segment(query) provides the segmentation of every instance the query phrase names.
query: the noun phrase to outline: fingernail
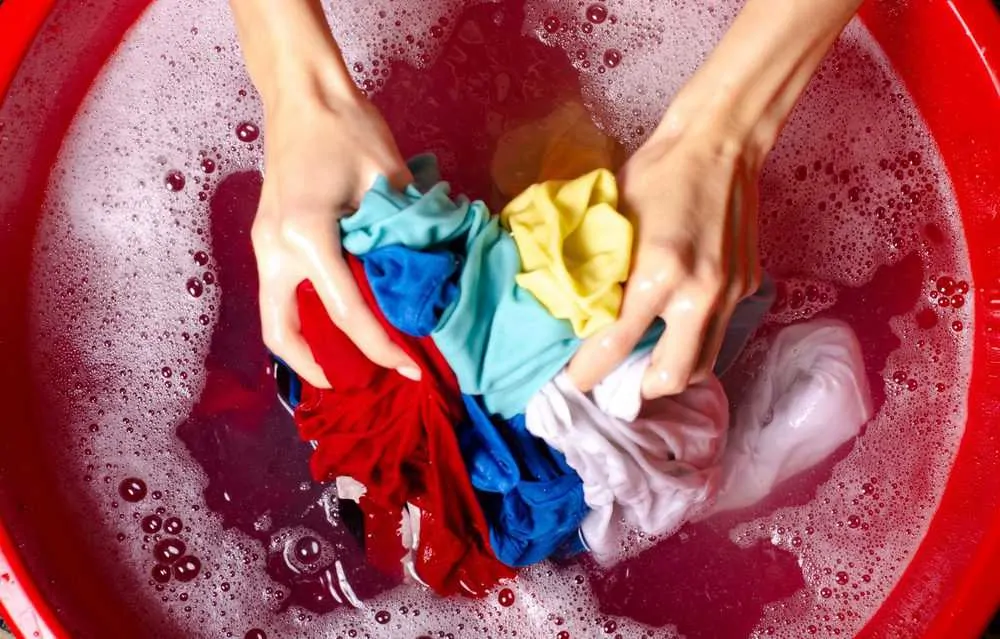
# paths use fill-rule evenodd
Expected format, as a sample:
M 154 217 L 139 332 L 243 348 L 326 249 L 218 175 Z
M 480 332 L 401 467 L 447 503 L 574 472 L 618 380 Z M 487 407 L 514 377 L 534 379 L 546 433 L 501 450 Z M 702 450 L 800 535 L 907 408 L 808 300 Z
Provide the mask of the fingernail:
M 399 374 L 413 381 L 420 381 L 421 377 L 421 371 L 415 366 L 402 366 L 396 369 Z

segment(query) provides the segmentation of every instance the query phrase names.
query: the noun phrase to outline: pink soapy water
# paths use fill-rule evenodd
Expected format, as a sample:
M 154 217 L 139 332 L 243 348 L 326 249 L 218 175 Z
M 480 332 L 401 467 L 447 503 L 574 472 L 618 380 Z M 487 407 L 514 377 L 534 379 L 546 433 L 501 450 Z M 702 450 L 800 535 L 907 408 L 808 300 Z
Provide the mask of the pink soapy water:
M 537 566 L 482 601 L 441 600 L 372 569 L 364 561 L 357 508 L 337 501 L 334 488 L 311 483 L 307 466 L 309 450 L 276 400 L 257 326 L 256 279 L 248 233 L 260 188 L 261 106 L 250 94 L 224 3 L 201 3 L 194 21 L 188 2 L 159 0 L 128 35 L 82 104 L 48 184 L 32 279 L 35 365 L 63 489 L 80 504 L 79 539 L 107 557 L 107 574 L 165 636 L 513 637 L 716 637 L 849 635 L 863 624 L 899 577 L 937 503 L 962 429 L 971 324 L 968 266 L 947 175 L 915 109 L 866 33 L 854 24 L 808 91 L 766 169 L 762 183 L 761 244 L 766 266 L 784 291 L 767 325 L 725 383 L 735 403 L 766 346 L 766 338 L 783 324 L 815 316 L 842 317 L 858 331 L 879 412 L 857 442 L 783 487 L 766 504 L 686 528 L 667 540 L 633 539 L 620 566 L 602 571 L 587 560 Z M 387 0 L 339 7 L 333 24 L 355 77 L 385 114 L 405 154 L 434 151 L 454 189 L 500 203 L 489 168 L 503 133 L 544 117 L 567 100 L 585 103 L 599 125 L 628 149 L 638 144 L 732 16 L 738 2 L 718 3 L 708 12 L 701 2 L 506 2 L 430 8 L 418 0 Z M 0 120 L 19 106 L 17 84 Z M 16 130 L 14 139 L 0 153 L 17 153 Z

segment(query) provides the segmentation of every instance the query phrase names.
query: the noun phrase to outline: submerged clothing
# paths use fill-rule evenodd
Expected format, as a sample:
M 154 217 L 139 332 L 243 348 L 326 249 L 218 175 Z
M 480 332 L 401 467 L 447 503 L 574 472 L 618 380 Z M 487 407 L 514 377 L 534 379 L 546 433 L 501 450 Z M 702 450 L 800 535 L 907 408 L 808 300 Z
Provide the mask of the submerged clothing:
M 381 310 L 391 324 L 405 334 L 416 337 L 428 337 L 437 325 L 441 316 L 456 300 L 459 293 L 456 280 L 462 264 L 453 253 L 446 251 L 417 252 L 398 245 L 392 245 L 374 251 L 366 255 L 364 261 L 365 271 L 369 284 Z
M 618 191 L 614 175 L 606 169 L 599 169 L 579 178 L 567 181 L 551 181 L 531 186 L 503 209 L 500 216 L 501 224 L 510 231 L 519 252 L 522 272 L 516 276 L 516 282 L 534 295 L 554 317 L 570 321 L 575 334 L 582 338 L 589 337 L 614 322 L 618 317 L 623 295 L 623 284 L 628 277 L 632 250 L 633 230 L 630 221 L 617 211 Z
M 580 523 L 587 512 L 580 479 L 559 454 L 525 430 L 523 414 L 505 422 L 491 419 L 477 398 L 466 395 L 463 399 L 468 417 L 455 429 L 471 483 L 478 492 L 490 530 L 491 547 L 501 561 L 510 566 L 528 565 L 546 559 L 558 550 L 565 552 L 576 550 Z M 428 335 L 458 291 L 451 279 L 461 262 L 448 251 L 418 252 L 395 244 L 365 254 L 364 263 L 373 295 L 389 322 L 403 332 L 413 335 Z
M 632 355 L 588 394 L 580 393 L 564 373 L 547 385 L 530 401 L 526 414 L 528 430 L 567 455 L 567 462 L 581 475 L 587 504 L 593 509 L 582 525 L 583 539 L 599 560 L 612 558 L 626 532 L 622 525 L 653 535 L 669 534 L 690 519 L 709 511 L 723 475 L 722 460 L 729 420 L 728 401 L 716 377 L 692 386 L 680 395 L 642 402 L 641 381 L 651 359 L 649 352 Z M 767 276 L 757 292 L 737 305 L 714 370 L 720 375 L 735 361 L 774 300 L 775 285 Z
M 713 511 L 735 510 L 756 503 L 783 481 L 817 464 L 859 433 L 862 426 L 871 418 L 873 409 L 859 343 L 850 327 L 838 321 L 819 320 L 785 327 L 776 337 L 767 354 L 763 367 L 744 396 L 743 402 L 736 412 L 724 460 L 724 482 Z
M 564 374 L 549 384 L 528 404 L 528 430 L 566 453 L 567 461 L 583 479 L 586 501 L 593 509 L 581 527 L 584 540 L 600 562 L 614 559 L 627 526 L 651 534 L 668 534 L 687 521 L 753 505 L 768 495 L 781 482 L 816 465 L 853 437 L 873 413 L 859 345 L 851 329 L 838 321 L 822 320 L 784 328 L 774 340 L 762 368 L 736 412 L 734 426 L 727 436 L 726 396 L 715 379 L 688 388 L 683 394 L 642 403 L 640 398 L 642 373 L 648 365 L 649 355 L 634 355 L 588 395 L 579 392 Z
M 424 193 L 413 184 L 400 193 L 382 176 L 364 197 L 357 212 L 341 221 L 343 249 L 362 258 L 380 247 L 398 245 L 419 251 L 449 249 L 463 257 L 458 298 L 443 314 L 431 337 L 458 379 L 463 394 L 482 395 L 486 410 L 507 419 L 523 412 L 529 398 L 563 368 L 581 344 L 568 321 L 553 318 L 535 298 L 514 281 L 522 267 L 514 242 L 481 202 L 471 202 L 462 197 L 451 200 L 447 183 L 438 183 Z M 637 349 L 648 349 L 664 329 L 662 323 L 655 323 L 647 333 Z
M 302 401 L 295 414 L 301 437 L 318 443 L 310 463 L 314 479 L 327 482 L 345 474 L 366 486 L 359 502 L 366 516 L 366 549 L 373 564 L 388 571 L 398 570 L 404 553 L 400 538 L 400 515 L 409 502 L 420 510 L 419 548 L 414 560 L 418 577 L 439 593 L 479 595 L 513 573 L 496 559 L 489 547 L 489 530 L 470 483 L 452 427 L 464 420 L 464 409 L 454 376 L 430 340 L 406 337 L 391 326 L 380 311 L 365 278 L 362 263 L 348 256 L 348 262 L 362 293 L 388 334 L 421 367 L 422 379 L 417 383 L 372 363 L 330 319 L 314 288 L 307 282 L 299 286 L 298 301 L 302 332 L 333 388 L 324 391 L 304 384 Z
M 624 160 L 624 150 L 614 139 L 597 128 L 588 111 L 579 101 L 562 103 L 544 118 L 530 121 L 506 132 L 499 138 L 491 165 L 491 176 L 498 191 L 507 198 L 513 198 L 534 184 L 554 180 L 569 180 L 598 169 L 612 169 L 618 160 Z
M 585 501 L 592 510 L 580 528 L 585 543 L 599 560 L 614 556 L 628 526 L 652 535 L 669 534 L 710 503 L 720 479 L 719 465 L 728 424 L 728 405 L 723 389 L 716 378 L 691 386 L 681 394 L 644 403 L 641 415 L 637 415 L 642 374 L 649 362 L 649 355 L 633 356 L 608 378 L 613 390 L 583 394 L 564 373 L 547 385 L 530 401 L 526 414 L 527 429 L 566 455 L 567 463 L 577 471 L 583 481 Z
M 553 451 L 543 442 L 526 431 L 523 415 L 499 424 L 487 415 L 476 398 L 464 396 L 469 420 L 458 429 L 459 440 L 473 486 L 478 490 L 489 527 L 492 546 L 499 559 L 509 566 L 526 566 L 546 559 L 557 552 L 568 553 L 578 549 L 578 528 L 588 510 L 584 502 L 582 482 L 558 452 Z

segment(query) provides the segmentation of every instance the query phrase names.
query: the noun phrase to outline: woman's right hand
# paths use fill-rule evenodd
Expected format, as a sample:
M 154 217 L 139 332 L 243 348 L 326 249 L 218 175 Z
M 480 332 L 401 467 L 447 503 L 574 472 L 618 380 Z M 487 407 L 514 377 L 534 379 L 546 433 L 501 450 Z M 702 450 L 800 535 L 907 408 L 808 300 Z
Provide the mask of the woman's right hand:
M 338 225 L 340 217 L 356 209 L 362 197 L 380 174 L 388 176 L 396 186 L 402 187 L 412 179 L 385 124 L 375 108 L 353 90 L 349 96 L 308 96 L 298 92 L 286 102 L 276 104 L 265 120 L 265 175 L 259 208 L 253 225 L 252 238 L 260 279 L 260 305 L 264 344 L 316 388 L 330 386 L 300 333 L 295 289 L 303 279 L 313 283 L 332 321 L 374 362 L 416 380 L 420 373 L 414 362 L 389 338 L 362 297 L 342 255 Z
M 258 211 L 252 227 L 252 240 L 258 266 L 262 334 L 265 345 L 314 387 L 329 388 L 329 383 L 300 332 L 296 290 L 303 279 L 312 282 L 333 322 L 375 363 L 418 380 L 420 369 L 388 336 L 361 295 L 343 257 L 338 226 L 340 218 L 353 212 L 379 175 L 386 175 L 394 186 L 402 188 L 413 180 L 380 113 L 354 86 L 316 2 L 299 0 L 275 7 L 268 0 L 232 0 L 249 69 L 264 102 L 264 181 Z

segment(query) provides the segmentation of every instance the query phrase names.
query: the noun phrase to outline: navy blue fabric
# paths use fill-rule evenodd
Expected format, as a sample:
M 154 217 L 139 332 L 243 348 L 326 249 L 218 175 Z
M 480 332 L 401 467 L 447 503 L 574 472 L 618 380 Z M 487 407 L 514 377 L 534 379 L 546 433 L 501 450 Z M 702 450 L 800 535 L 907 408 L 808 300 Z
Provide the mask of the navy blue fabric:
M 569 555 L 584 550 L 577 533 L 581 522 L 589 511 L 584 501 L 582 482 L 578 476 L 565 462 L 563 456 L 526 431 L 522 414 L 508 421 L 494 420 L 488 416 L 478 398 L 463 395 L 469 419 L 457 428 L 458 439 L 471 480 L 479 495 L 490 530 L 491 545 L 499 560 L 510 566 L 517 567 L 533 564 L 555 555 Z
M 398 245 L 392 245 L 367 253 L 363 259 L 366 275 L 379 306 L 390 323 L 403 333 L 416 337 L 427 337 L 436 328 L 443 313 L 457 299 L 459 292 L 457 280 L 462 264 L 455 254 L 447 251 L 417 251 Z

